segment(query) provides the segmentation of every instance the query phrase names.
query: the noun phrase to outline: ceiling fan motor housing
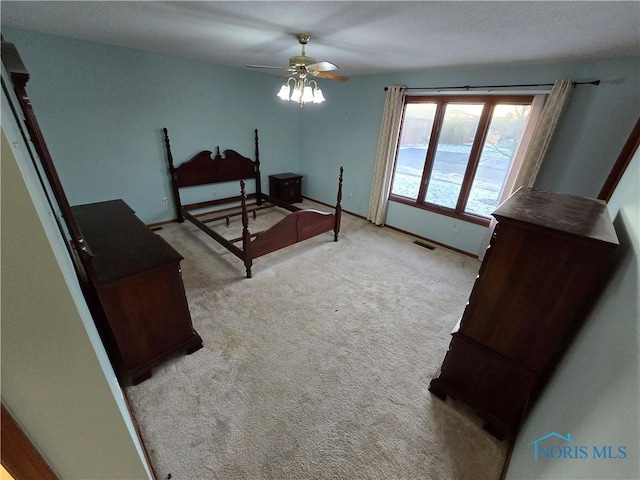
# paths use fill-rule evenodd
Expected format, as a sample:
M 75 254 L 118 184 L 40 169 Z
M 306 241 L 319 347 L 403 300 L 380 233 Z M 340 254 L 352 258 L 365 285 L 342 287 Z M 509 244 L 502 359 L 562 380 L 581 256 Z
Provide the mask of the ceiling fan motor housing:
M 315 58 L 304 55 L 299 55 L 301 56 L 293 56 L 289 58 L 289 62 L 290 66 L 304 66 L 313 64 L 317 63 Z

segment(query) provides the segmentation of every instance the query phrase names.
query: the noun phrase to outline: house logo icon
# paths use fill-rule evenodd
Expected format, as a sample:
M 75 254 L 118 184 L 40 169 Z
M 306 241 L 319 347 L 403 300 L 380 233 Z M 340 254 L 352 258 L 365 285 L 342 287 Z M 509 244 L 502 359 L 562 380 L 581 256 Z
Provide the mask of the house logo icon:
M 616 460 L 622 460 L 628 457 L 627 449 L 627 445 L 599 444 L 577 444 L 572 437 L 572 433 L 568 433 L 564 436 L 555 432 L 551 432 L 536 439 L 526 446 L 534 446 L 534 463 L 540 459 L 561 460 L 569 460 L 571 461 L 589 459 Z
M 544 441 L 552 438 L 556 438 L 568 443 L 574 443 L 571 436 L 571 433 L 567 433 L 566 437 L 559 434 L 555 432 L 551 432 L 547 434 L 538 438 L 527 445 L 528 446 L 534 446 L 534 462 L 538 460 L 538 456 L 540 449 L 539 444 Z

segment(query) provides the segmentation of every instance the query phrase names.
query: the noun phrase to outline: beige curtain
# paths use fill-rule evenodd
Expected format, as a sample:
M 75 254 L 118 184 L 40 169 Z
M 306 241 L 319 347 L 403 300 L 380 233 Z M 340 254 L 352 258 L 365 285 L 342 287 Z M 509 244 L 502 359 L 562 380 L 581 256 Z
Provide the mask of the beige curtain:
M 544 159 L 558 122 L 570 98 L 573 86 L 572 81 L 564 79 L 556 81 L 544 106 L 534 131 L 528 145 L 526 153 L 519 171 L 511 188 L 504 191 L 499 203 L 505 200 L 514 192 L 521 188 L 533 187 L 537 176 Z M 492 218 L 487 234 L 483 242 L 479 257 L 481 261 L 485 254 L 497 222 Z
M 377 225 L 384 225 L 392 179 L 395 156 L 404 103 L 404 94 L 406 87 L 397 85 L 388 87 L 387 92 L 380 133 L 369 207 L 368 220 Z
M 516 179 L 512 192 L 522 187 L 533 187 L 536 178 L 542 164 L 555 130 L 557 124 L 565 107 L 569 100 L 573 88 L 571 80 L 557 80 L 542 111 L 541 116 L 528 148 L 522 165 Z

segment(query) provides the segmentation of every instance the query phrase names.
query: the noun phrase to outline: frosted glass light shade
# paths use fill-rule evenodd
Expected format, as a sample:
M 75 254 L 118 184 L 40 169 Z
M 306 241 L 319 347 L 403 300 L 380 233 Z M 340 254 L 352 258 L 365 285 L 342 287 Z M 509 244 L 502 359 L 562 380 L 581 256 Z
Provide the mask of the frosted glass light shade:
M 294 88 L 290 98 L 291 101 L 299 102 L 300 99 L 302 95 L 302 90 L 301 86 L 298 85 Z
M 290 88 L 288 84 L 284 84 L 281 88 L 277 95 L 280 98 L 284 100 L 289 100 L 289 98 Z
M 309 85 L 304 87 L 304 92 L 302 98 L 302 102 L 304 103 L 308 103 L 314 101 L 314 97 L 312 89 Z
M 325 101 L 325 99 L 322 92 L 320 88 L 316 87 L 314 90 L 313 101 L 313 103 L 321 103 Z

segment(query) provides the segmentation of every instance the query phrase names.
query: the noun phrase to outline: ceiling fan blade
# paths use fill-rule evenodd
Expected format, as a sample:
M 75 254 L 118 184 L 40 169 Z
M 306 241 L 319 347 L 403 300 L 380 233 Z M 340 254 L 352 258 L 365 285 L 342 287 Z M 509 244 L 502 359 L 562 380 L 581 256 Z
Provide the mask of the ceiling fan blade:
M 256 65 L 246 65 L 246 67 L 253 68 L 273 69 L 288 69 L 289 67 L 278 66 L 274 66 Z
M 349 80 L 349 77 L 339 75 L 329 72 L 317 72 L 312 74 L 317 77 L 326 79 L 339 82 L 345 82 Z
M 337 66 L 329 62 L 323 61 L 324 62 L 319 62 L 312 64 L 306 66 L 307 69 L 311 71 L 318 72 L 336 70 L 339 68 Z
M 275 78 L 282 78 L 293 77 L 297 75 L 297 73 L 295 72 L 289 72 L 291 73 L 281 74 L 283 75 L 279 75 Z

